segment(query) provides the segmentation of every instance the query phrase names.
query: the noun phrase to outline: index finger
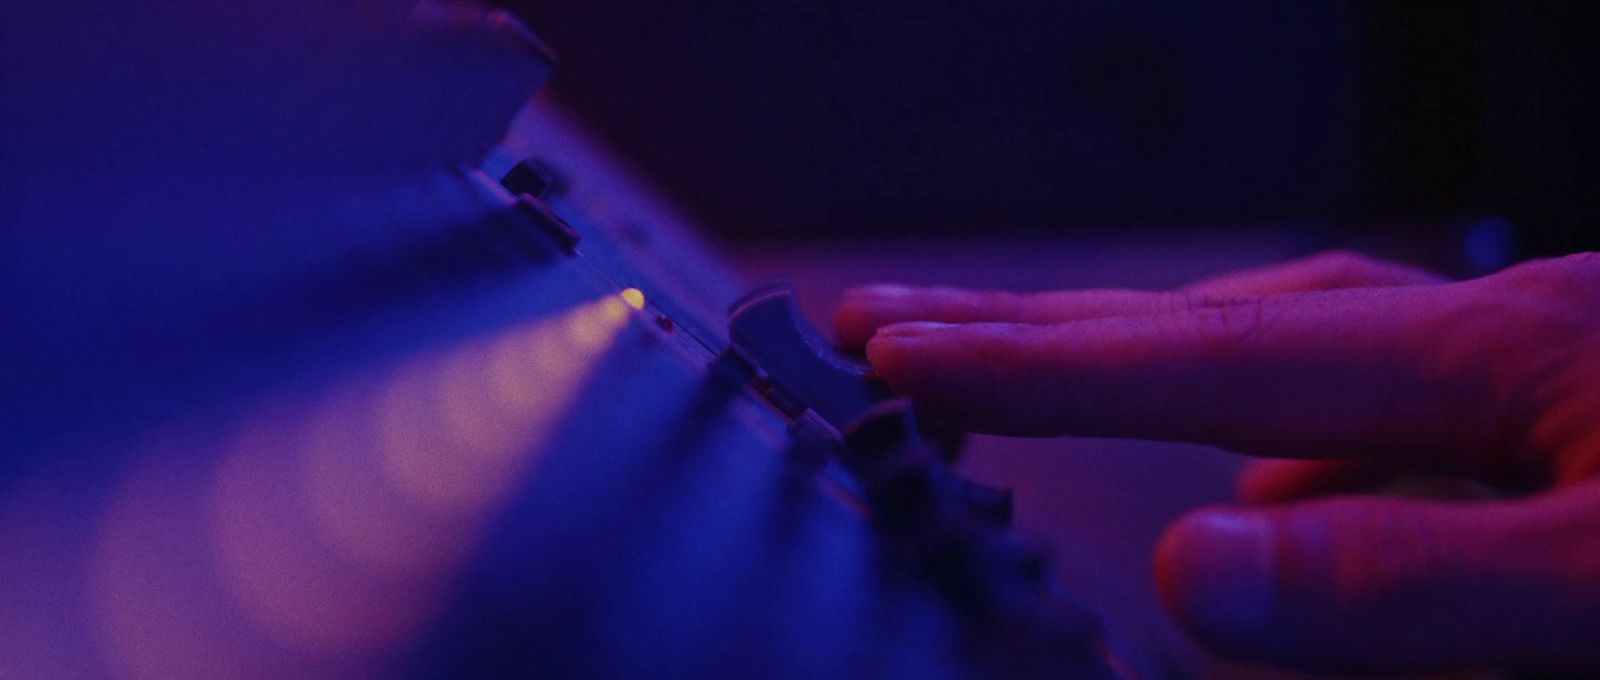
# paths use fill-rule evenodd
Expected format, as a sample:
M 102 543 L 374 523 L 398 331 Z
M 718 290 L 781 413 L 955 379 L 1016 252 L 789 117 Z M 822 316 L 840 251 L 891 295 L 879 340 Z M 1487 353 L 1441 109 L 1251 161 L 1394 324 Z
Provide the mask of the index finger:
M 894 390 L 911 396 L 924 412 L 963 428 L 1002 434 L 1102 436 L 1191 441 L 1265 455 L 1320 457 L 1403 452 L 1443 468 L 1494 465 L 1516 429 L 1502 400 L 1527 388 L 1514 373 L 1490 374 L 1478 339 L 1497 332 L 1509 319 L 1484 312 L 1461 283 L 1441 286 L 1304 293 L 1239 299 L 1232 304 L 1147 315 L 1090 319 L 1046 326 L 996 323 L 893 325 L 880 330 L 867 347 L 868 358 Z

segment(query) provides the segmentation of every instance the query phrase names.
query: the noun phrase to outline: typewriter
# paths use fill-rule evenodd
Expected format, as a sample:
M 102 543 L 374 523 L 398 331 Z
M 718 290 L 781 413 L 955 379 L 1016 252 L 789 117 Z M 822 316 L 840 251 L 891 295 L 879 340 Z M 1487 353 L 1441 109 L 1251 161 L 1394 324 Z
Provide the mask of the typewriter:
M 962 437 L 927 424 L 799 316 L 786 285 L 744 283 L 697 235 L 695 226 L 537 90 L 557 64 L 550 50 L 512 16 L 457 3 L 244 3 L 203 6 L 9 7 L 7 17 L 6 243 L 3 266 L 8 452 L 0 482 L 0 676 L 24 678 L 420 677 L 1151 678 L 1194 673 L 1126 641 L 1055 576 L 1057 564 L 1011 527 L 1011 496 L 953 472 Z

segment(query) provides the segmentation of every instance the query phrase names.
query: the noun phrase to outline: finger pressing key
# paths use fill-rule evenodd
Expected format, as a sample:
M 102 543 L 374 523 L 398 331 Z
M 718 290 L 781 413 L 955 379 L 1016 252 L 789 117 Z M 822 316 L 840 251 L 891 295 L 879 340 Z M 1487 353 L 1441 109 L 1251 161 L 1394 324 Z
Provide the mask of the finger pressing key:
M 992 323 L 891 325 L 880 330 L 866 347 L 869 360 L 894 390 L 912 397 L 926 413 L 959 427 L 993 433 L 1042 436 L 1066 434 L 1191 441 L 1252 453 L 1311 458 L 1399 452 L 1443 472 L 1473 472 L 1500 464 L 1515 426 L 1501 400 L 1526 389 L 1521 383 L 1538 378 L 1509 370 L 1491 371 L 1473 347 L 1447 352 L 1453 333 L 1469 333 L 1477 317 L 1457 304 L 1445 285 L 1243 298 L 1233 304 L 1143 316 L 1099 318 L 1051 325 Z

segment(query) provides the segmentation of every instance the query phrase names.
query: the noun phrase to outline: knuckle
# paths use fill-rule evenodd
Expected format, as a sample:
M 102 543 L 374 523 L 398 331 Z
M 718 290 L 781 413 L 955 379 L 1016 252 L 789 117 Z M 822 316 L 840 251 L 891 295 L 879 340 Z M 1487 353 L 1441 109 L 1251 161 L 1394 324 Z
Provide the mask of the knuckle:
M 1556 262 L 1561 263 L 1565 266 L 1587 271 L 1592 273 L 1600 270 L 1600 252 L 1582 252 L 1568 255 L 1557 259 Z
M 1179 314 L 1184 314 L 1198 312 L 1204 310 L 1243 304 L 1260 299 L 1259 296 L 1209 293 L 1198 290 L 1185 290 L 1169 294 L 1169 311 Z
M 985 310 L 986 313 L 1002 319 L 1018 319 L 1026 317 L 1026 311 L 1037 305 L 1042 298 L 1038 293 L 1019 293 L 1008 291 L 975 291 L 967 300 L 975 310 Z
M 1225 300 L 1208 299 L 1203 304 L 1191 303 L 1183 317 L 1186 329 L 1198 345 L 1205 351 L 1223 354 L 1243 352 L 1267 324 L 1267 303 L 1261 298 L 1250 297 Z
M 1566 283 L 1570 284 L 1570 289 L 1582 295 L 1582 299 L 1589 302 L 1600 301 L 1600 253 L 1592 252 L 1585 252 L 1567 256 L 1555 261 Z
M 1600 253 L 1583 253 L 1555 259 L 1529 261 L 1472 284 L 1477 291 L 1466 300 L 1479 306 L 1490 306 L 1497 322 L 1500 335 L 1513 328 L 1520 347 L 1530 351 L 1540 348 L 1550 351 L 1595 347 L 1600 341 Z
M 1326 251 L 1312 257 L 1312 263 L 1321 273 L 1323 277 L 1332 281 L 1349 281 L 1362 279 L 1366 274 L 1379 266 L 1377 260 L 1356 251 L 1339 249 Z
M 1506 270 L 1494 278 L 1497 283 L 1521 294 L 1536 296 L 1560 303 L 1590 305 L 1600 303 L 1600 252 L 1583 252 L 1556 258 L 1535 260 L 1519 264 Z

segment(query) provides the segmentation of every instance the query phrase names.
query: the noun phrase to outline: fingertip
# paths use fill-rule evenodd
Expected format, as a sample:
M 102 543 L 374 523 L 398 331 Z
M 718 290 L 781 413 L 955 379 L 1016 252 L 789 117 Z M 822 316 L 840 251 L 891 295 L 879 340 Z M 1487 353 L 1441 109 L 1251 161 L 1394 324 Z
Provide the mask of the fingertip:
M 1279 490 L 1278 480 L 1282 473 L 1279 469 L 1279 461 L 1254 461 L 1246 465 L 1240 472 L 1235 482 L 1236 496 L 1241 503 L 1253 505 L 1268 504 L 1282 500 Z
M 1303 499 L 1316 493 L 1317 479 L 1320 475 L 1333 474 L 1334 468 L 1320 461 L 1286 460 L 1258 460 L 1246 465 L 1240 473 L 1236 483 L 1237 496 L 1241 502 L 1250 505 L 1268 505 Z
M 846 298 L 836 306 L 833 316 L 833 323 L 838 345 L 845 350 L 853 352 L 863 350 L 876 329 L 863 309 Z
M 884 339 L 904 341 L 921 339 L 933 334 L 939 333 L 957 328 L 958 324 L 933 321 L 913 321 L 892 324 L 879 328 L 875 335 Z
M 866 344 L 865 352 L 869 363 L 894 393 L 909 397 L 917 403 L 922 414 L 952 425 L 966 427 L 964 401 L 978 386 L 971 383 L 964 371 L 960 344 L 964 331 L 971 325 L 934 322 L 903 322 L 880 327 Z
M 896 283 L 878 283 L 851 288 L 846 295 L 889 301 L 910 299 L 914 297 L 918 289 L 908 285 Z
M 1489 668 L 1539 670 L 1593 669 L 1598 659 L 1587 642 L 1600 633 L 1600 620 L 1587 598 L 1572 596 L 1573 550 L 1586 528 L 1573 517 L 1594 517 L 1595 502 L 1583 490 L 1509 503 L 1472 504 L 1352 497 L 1271 509 L 1202 509 L 1179 520 L 1161 538 L 1154 563 L 1159 594 L 1175 618 L 1199 642 L 1222 656 L 1307 670 L 1349 673 L 1406 673 Z
M 1370 489 L 1395 473 L 1395 467 L 1382 461 L 1366 459 L 1341 459 L 1337 460 L 1256 460 L 1244 468 L 1237 481 L 1237 494 L 1242 503 L 1253 505 L 1279 504 L 1332 495 L 1352 493 Z
M 914 352 L 914 346 L 921 337 L 931 333 L 954 328 L 952 324 L 933 322 L 902 322 L 875 328 L 865 342 L 865 353 L 868 361 L 884 380 L 897 390 L 904 386 L 905 371 L 915 362 L 908 361 Z
M 894 387 L 899 373 L 897 359 L 898 348 L 894 338 L 882 337 L 872 334 L 863 344 L 863 352 L 868 362 L 880 377 Z
M 912 312 L 908 308 L 909 301 L 914 299 L 914 289 L 900 284 L 876 284 L 849 289 L 845 292 L 835 309 L 833 321 L 839 344 L 847 350 L 862 350 L 880 326 L 902 319 Z
M 1269 632 L 1275 612 L 1276 591 L 1272 570 L 1272 524 L 1264 515 L 1246 511 L 1216 508 L 1199 510 L 1179 519 L 1162 535 L 1155 552 L 1155 577 L 1159 597 L 1176 619 L 1195 636 L 1218 651 L 1239 653 L 1256 648 Z
M 921 415 L 947 426 L 971 431 L 1018 436 L 1056 436 L 1064 431 L 1063 401 L 1068 398 L 1059 390 L 1059 377 L 1040 367 L 1043 357 L 1056 357 L 1054 348 L 1045 347 L 1053 332 L 1052 328 L 1012 323 L 978 322 L 974 323 L 906 322 L 881 327 L 867 344 L 867 359 L 894 392 L 912 399 Z

